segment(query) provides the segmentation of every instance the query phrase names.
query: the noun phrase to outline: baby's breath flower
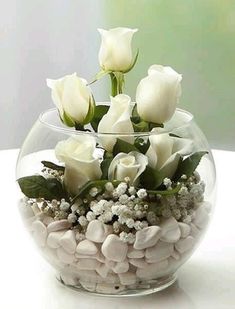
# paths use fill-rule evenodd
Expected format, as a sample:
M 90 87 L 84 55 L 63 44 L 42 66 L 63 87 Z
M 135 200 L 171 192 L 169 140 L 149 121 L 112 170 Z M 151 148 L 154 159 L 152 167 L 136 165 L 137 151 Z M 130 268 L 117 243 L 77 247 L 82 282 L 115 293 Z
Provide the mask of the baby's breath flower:
M 86 215 L 87 220 L 90 221 L 97 219 L 96 218 L 96 216 L 94 212 L 90 211 L 88 211 Z
M 126 204 L 128 202 L 128 198 L 129 198 L 127 194 L 124 194 L 119 197 L 119 202 L 122 204 Z
M 98 191 L 99 193 L 98 188 L 94 187 L 90 189 L 89 194 L 91 197 L 95 197 L 98 193 Z
M 137 192 L 137 196 L 141 199 L 145 198 L 147 195 L 146 189 L 139 189 Z
M 112 183 L 111 182 L 107 182 L 105 185 L 105 190 L 109 192 L 112 192 L 114 189 L 114 187 Z
M 78 221 L 81 226 L 85 226 L 89 223 L 88 222 L 85 216 L 80 216 L 78 220 Z
M 67 222 L 74 223 L 77 221 L 77 217 L 74 213 L 70 213 L 72 214 L 69 214 L 67 220 L 69 221 Z
M 129 194 L 131 195 L 135 195 L 136 194 L 136 190 L 134 186 L 130 186 L 128 190 Z
M 60 209 L 63 211 L 67 211 L 70 207 L 70 204 L 68 202 L 62 201 L 60 205 Z
M 168 178 L 164 178 L 163 183 L 167 189 L 171 189 L 172 181 Z
M 134 226 L 135 221 L 131 218 L 130 218 L 126 220 L 126 223 L 127 227 L 131 228 L 135 227 Z

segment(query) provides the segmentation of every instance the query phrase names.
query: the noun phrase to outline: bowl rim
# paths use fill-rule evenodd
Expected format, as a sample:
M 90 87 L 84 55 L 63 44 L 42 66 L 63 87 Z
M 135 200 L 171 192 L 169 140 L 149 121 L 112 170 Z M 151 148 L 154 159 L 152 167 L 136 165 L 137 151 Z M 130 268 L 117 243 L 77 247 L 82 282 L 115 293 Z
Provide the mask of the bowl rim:
M 51 123 L 45 119 L 48 114 L 51 113 L 57 113 L 59 119 L 59 113 L 58 108 L 55 107 L 47 109 L 40 113 L 38 120 L 41 124 L 55 131 L 57 131 L 61 132 L 65 134 L 74 135 L 91 135 L 96 137 L 105 136 L 131 136 L 136 137 L 153 135 L 161 133 L 169 133 L 175 130 L 181 129 L 185 127 L 191 125 L 189 124 L 193 122 L 194 118 L 193 114 L 183 109 L 178 108 L 177 107 L 173 116 L 174 118 L 175 113 L 180 113 L 184 115 L 184 121 L 181 125 L 177 126 L 173 126 L 170 130 L 165 128 L 157 127 L 157 130 L 144 132 L 121 132 L 119 133 L 105 132 L 85 131 L 77 130 L 76 131 L 74 127 L 68 127 L 64 125 L 61 120 L 60 125 L 56 125 L 52 123 Z M 103 105 L 108 105 L 107 102 L 102 102 Z M 171 118 L 169 121 L 164 124 L 166 124 L 171 122 Z M 100 102 L 96 102 L 98 106 Z

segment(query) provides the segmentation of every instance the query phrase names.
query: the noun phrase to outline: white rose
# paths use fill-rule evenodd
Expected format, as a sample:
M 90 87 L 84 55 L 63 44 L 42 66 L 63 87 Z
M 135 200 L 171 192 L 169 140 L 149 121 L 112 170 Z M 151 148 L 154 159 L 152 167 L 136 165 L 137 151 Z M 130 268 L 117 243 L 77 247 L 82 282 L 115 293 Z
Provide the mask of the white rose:
M 94 138 L 89 136 L 83 135 L 85 136 L 75 136 L 63 141 L 58 142 L 55 148 L 55 154 L 58 160 L 65 163 L 65 174 L 64 179 L 67 190 L 72 194 L 75 195 L 78 193 L 80 187 L 84 185 L 87 181 L 99 179 L 101 177 L 102 173 L 98 159 L 95 159 L 93 155 L 96 147 L 96 142 Z
M 149 166 L 162 172 L 164 177 L 171 178 L 174 174 L 177 168 L 179 162 L 180 156 L 184 156 L 192 153 L 193 149 L 193 144 L 191 140 L 183 138 L 172 137 L 167 133 L 160 134 L 152 135 L 149 137 L 150 142 L 150 146 L 146 154 L 148 158 L 149 162 Z
M 148 163 L 148 159 L 146 156 L 141 153 L 134 151 L 131 152 L 127 154 L 125 153 L 120 153 L 115 156 L 112 161 L 109 167 L 108 172 L 108 176 L 109 180 L 118 180 L 122 181 L 127 177 L 131 178 L 130 179 L 130 183 L 135 184 L 138 180 L 139 176 L 143 173 Z
M 114 97 L 110 97 L 111 101 L 110 107 L 107 113 L 102 118 L 99 123 L 98 128 L 98 133 L 113 133 L 115 134 L 120 133 L 120 139 L 124 140 L 130 143 L 134 143 L 134 136 L 121 136 L 121 133 L 133 133 L 134 131 L 131 120 L 130 119 L 132 112 L 131 98 L 127 95 L 123 94 L 120 94 Z M 107 151 L 111 152 L 115 143 L 116 143 L 116 139 L 115 135 L 110 135 L 100 137 L 101 144 Z
M 176 72 L 170 67 L 166 67 L 159 65 L 152 65 L 148 71 L 148 76 L 142 79 L 138 85 L 136 92 L 136 96 L 137 110 L 141 118 L 146 121 L 160 124 L 165 122 L 169 120 L 173 115 L 175 111 L 178 100 L 181 94 L 181 84 L 182 76 Z
M 87 81 L 84 79 L 78 77 L 76 73 L 66 76 L 57 80 L 47 79 L 47 86 L 52 89 L 52 99 L 54 103 L 57 107 L 59 111 L 61 119 L 66 125 L 71 126 L 75 126 L 75 124 L 79 124 L 83 125 L 89 123 L 93 116 L 95 104 L 92 95 L 90 88 L 87 85 Z
M 99 54 L 99 60 L 101 68 L 106 71 L 119 71 L 124 72 L 128 70 L 131 66 L 133 62 L 133 58 L 131 46 L 131 43 L 133 35 L 138 30 L 136 29 L 123 28 L 119 27 L 120 28 L 109 29 L 111 30 L 97 29 L 101 35 L 102 40 L 100 49 Z

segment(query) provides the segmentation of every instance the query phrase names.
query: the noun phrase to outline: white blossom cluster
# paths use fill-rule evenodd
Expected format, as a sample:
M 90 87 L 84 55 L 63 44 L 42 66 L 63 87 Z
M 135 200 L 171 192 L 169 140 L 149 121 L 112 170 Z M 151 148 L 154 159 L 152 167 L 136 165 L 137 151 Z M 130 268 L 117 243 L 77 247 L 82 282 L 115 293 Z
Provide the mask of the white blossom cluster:
M 116 187 L 110 182 L 106 184 L 102 193 L 99 188 L 93 187 L 85 198 L 78 198 L 72 205 L 64 199 L 58 201 L 54 199 L 50 202 L 40 199 L 31 199 L 25 198 L 24 202 L 32 208 L 35 212 L 40 211 L 56 220 L 67 219 L 75 227 L 80 229 L 84 234 L 88 223 L 97 219 L 106 224 L 112 225 L 114 233 L 120 236 L 123 241 L 132 244 L 135 240 L 135 232 L 148 226 L 160 224 L 162 219 L 173 216 L 176 220 L 188 223 L 192 221 L 197 203 L 202 201 L 204 197 L 205 185 L 200 179 L 199 174 L 195 172 L 193 176 L 187 179 L 185 175 L 181 176 L 182 181 L 179 191 L 173 194 L 150 196 L 144 188 L 137 189 L 133 186 L 129 185 L 128 181 L 122 182 Z M 163 183 L 168 191 L 172 190 L 172 181 L 166 177 Z

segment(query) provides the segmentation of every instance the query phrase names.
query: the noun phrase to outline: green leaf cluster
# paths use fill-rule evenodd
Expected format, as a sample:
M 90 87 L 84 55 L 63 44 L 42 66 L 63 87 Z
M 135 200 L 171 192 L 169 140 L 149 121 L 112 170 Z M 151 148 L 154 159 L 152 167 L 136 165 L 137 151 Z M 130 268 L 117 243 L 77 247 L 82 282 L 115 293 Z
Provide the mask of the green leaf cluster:
M 64 189 L 61 183 L 55 178 L 49 178 L 47 179 L 42 176 L 38 175 L 33 175 L 35 176 L 28 176 L 17 179 L 22 192 L 28 197 L 31 198 L 43 198 L 47 200 L 50 200 L 55 199 L 59 200 L 63 198 L 67 199 L 67 194 Z

